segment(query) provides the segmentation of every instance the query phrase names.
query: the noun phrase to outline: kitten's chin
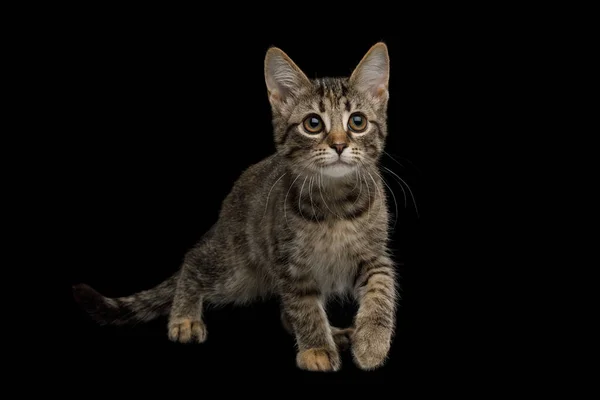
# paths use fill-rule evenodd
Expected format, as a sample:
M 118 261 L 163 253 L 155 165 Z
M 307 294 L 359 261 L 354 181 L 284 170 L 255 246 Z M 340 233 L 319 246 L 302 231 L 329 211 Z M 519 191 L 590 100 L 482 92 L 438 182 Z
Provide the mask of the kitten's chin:
M 343 163 L 336 163 L 327 166 L 322 169 L 322 174 L 327 176 L 331 178 L 340 178 L 346 176 L 355 170 L 355 166 Z

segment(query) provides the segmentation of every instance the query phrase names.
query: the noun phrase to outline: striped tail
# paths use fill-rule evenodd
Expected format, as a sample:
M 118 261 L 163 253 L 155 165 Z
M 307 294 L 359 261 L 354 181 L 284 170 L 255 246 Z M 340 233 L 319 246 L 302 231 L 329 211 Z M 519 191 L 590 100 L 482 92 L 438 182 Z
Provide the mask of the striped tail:
M 107 298 L 86 284 L 77 284 L 73 286 L 73 294 L 76 301 L 82 309 L 86 311 L 95 321 L 101 325 L 123 325 L 132 323 L 149 321 L 168 314 L 174 296 L 178 273 L 172 276 L 155 287 L 151 289 L 140 292 L 130 296 L 117 298 Z

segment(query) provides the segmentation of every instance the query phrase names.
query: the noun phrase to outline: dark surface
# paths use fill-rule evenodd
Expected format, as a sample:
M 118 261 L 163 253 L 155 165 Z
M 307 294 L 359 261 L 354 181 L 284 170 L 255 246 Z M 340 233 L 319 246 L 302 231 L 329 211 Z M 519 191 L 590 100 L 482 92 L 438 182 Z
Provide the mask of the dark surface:
M 431 215 L 433 168 L 436 153 L 443 151 L 442 127 L 454 118 L 444 105 L 453 100 L 450 91 L 457 84 L 448 72 L 457 50 L 423 28 L 398 37 L 385 34 L 292 40 L 273 34 L 263 38 L 248 36 L 228 41 L 190 31 L 173 23 L 167 27 L 129 23 L 83 27 L 63 44 L 70 62 L 66 72 L 73 83 L 73 117 L 68 128 L 76 134 L 68 142 L 75 150 L 58 162 L 70 182 L 66 207 L 74 222 L 68 225 L 72 238 L 65 259 L 69 271 L 64 293 L 72 325 L 67 331 L 67 349 L 73 358 L 72 379 L 84 382 L 121 380 L 138 370 L 147 375 L 186 374 L 207 382 L 223 376 L 243 378 L 280 376 L 282 380 L 299 379 L 309 382 L 384 383 L 408 384 L 414 376 L 423 379 L 446 365 L 447 337 L 453 330 L 441 322 L 449 317 L 438 293 L 441 266 L 429 258 L 443 259 L 443 249 L 433 248 L 426 227 Z M 282 328 L 276 302 L 205 310 L 209 338 L 203 345 L 169 343 L 166 332 L 166 318 L 132 327 L 101 327 L 94 324 L 73 302 L 70 285 L 83 282 L 109 297 L 127 295 L 154 286 L 176 270 L 184 254 L 216 220 L 220 204 L 242 170 L 272 153 L 271 117 L 263 76 L 263 58 L 270 44 L 282 48 L 309 76 L 348 75 L 373 43 L 381 40 L 388 44 L 391 62 L 388 153 L 381 162 L 409 183 L 419 209 L 419 218 L 407 190 L 407 207 L 400 187 L 390 174 L 384 175 L 398 202 L 398 218 L 391 243 L 401 279 L 402 295 L 397 321 L 398 329 L 387 364 L 376 372 L 359 371 L 345 352 L 341 372 L 329 374 L 303 372 L 296 369 L 294 342 Z M 332 322 L 345 326 L 352 320 L 353 305 L 331 307 Z M 440 63 L 450 65 L 441 72 Z

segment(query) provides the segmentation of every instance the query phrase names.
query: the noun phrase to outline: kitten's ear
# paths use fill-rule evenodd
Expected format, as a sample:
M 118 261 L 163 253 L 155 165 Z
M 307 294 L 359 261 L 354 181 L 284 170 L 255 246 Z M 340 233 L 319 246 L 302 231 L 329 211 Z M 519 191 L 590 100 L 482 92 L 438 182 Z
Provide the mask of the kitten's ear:
M 389 58 L 387 46 L 382 41 L 371 47 L 353 72 L 350 78 L 350 82 L 354 87 L 360 91 L 365 92 L 376 98 L 382 98 L 387 100 L 388 94 L 389 70 Z
M 285 102 L 290 96 L 295 96 L 300 92 L 303 87 L 310 85 L 310 81 L 295 63 L 280 49 L 275 47 L 271 47 L 266 54 L 264 66 L 265 78 L 270 101 L 273 105 Z

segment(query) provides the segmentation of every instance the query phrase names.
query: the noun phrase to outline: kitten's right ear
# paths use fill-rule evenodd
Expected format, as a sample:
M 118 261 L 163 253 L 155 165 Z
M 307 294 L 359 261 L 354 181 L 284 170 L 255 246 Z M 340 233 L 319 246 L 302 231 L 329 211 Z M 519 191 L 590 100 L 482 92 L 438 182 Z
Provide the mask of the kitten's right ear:
M 390 65 L 387 46 L 383 42 L 379 42 L 370 48 L 370 49 L 355 69 L 350 78 L 351 84 L 359 90 L 372 96 L 376 99 L 382 99 L 386 100 L 389 96 L 388 91 L 389 71 Z
M 280 49 L 275 47 L 271 47 L 266 54 L 264 66 L 265 79 L 270 101 L 272 105 L 278 105 L 284 103 L 291 97 L 297 96 L 303 87 L 310 85 L 310 81 L 297 65 Z

